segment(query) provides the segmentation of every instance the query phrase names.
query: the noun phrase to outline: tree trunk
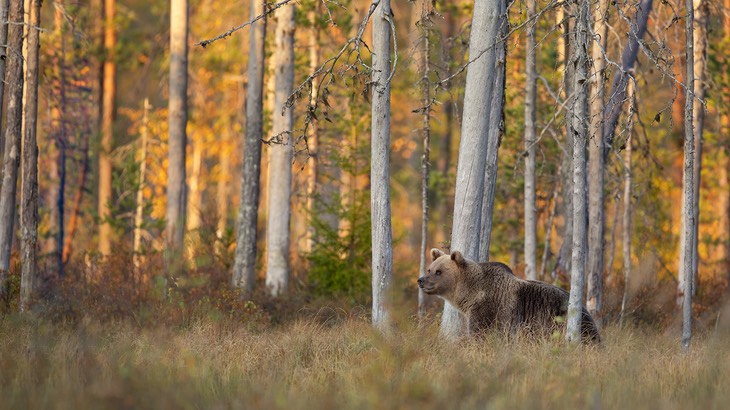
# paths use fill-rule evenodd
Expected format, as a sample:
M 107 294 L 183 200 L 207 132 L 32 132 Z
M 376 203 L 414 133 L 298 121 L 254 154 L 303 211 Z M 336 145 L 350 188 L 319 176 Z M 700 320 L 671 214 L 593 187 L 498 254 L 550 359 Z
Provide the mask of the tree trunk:
M 319 183 L 319 167 L 321 166 L 322 158 L 318 125 L 316 120 L 312 120 L 309 125 L 310 131 L 308 142 L 310 153 L 307 167 L 308 171 L 307 186 L 307 210 L 308 218 L 315 214 L 317 205 L 316 200 Z M 315 8 L 308 17 L 312 25 L 311 30 L 311 42 L 309 50 L 310 58 L 310 72 L 313 73 L 319 68 L 320 63 L 319 59 L 320 47 L 320 29 L 317 25 L 317 15 L 320 12 L 319 7 L 319 3 L 315 3 Z M 319 92 L 319 77 L 312 78 L 310 98 L 310 107 L 314 108 Z M 302 251 L 308 253 L 313 249 L 314 241 L 314 235 L 313 224 L 310 223 L 306 236 L 306 246 Z
M 505 61 L 497 59 L 504 50 L 504 44 L 500 36 L 507 24 L 506 5 L 503 0 L 493 2 L 483 1 L 475 2 L 469 48 L 469 60 L 473 62 L 467 67 L 462 127 L 456 178 L 454 215 L 451 242 L 451 251 L 458 250 L 468 259 L 479 260 L 481 239 L 481 222 L 484 197 L 488 145 L 496 146 L 498 142 L 490 144 L 490 138 L 500 136 L 492 129 L 501 127 L 499 123 L 493 123 L 491 106 L 501 106 L 503 101 L 495 100 L 495 95 L 502 95 L 500 89 L 497 93 L 494 88 L 499 88 L 500 73 L 504 70 Z M 463 332 L 463 319 L 455 308 L 448 303 L 444 303 L 440 334 L 450 340 L 460 337 Z
M 371 214 L 372 254 L 372 323 L 375 328 L 385 331 L 389 320 L 387 301 L 393 266 L 391 213 L 390 204 L 390 168 L 389 164 L 390 142 L 390 115 L 391 35 L 392 13 L 389 0 L 381 0 L 373 15 L 372 41 L 373 53 L 371 139 Z
M 137 275 L 140 275 L 141 259 L 141 245 L 142 231 L 144 220 L 144 194 L 147 160 L 147 150 L 148 128 L 149 123 L 148 116 L 150 106 L 149 99 L 145 97 L 143 108 L 143 115 L 141 133 L 140 150 L 138 186 L 136 196 L 136 205 L 134 225 L 133 248 L 133 264 Z
M 267 18 L 265 17 L 250 26 L 249 45 L 248 78 L 246 102 L 246 129 L 243 144 L 243 164 L 240 199 L 237 226 L 236 246 L 232 282 L 234 287 L 239 288 L 248 293 L 252 291 L 254 287 L 258 236 L 257 228 L 260 190 L 261 160 L 263 129 L 263 90 L 265 46 L 265 39 Z M 251 18 L 263 14 L 265 5 L 261 2 L 251 1 Z
M 112 199 L 112 164 L 111 155 L 114 143 L 113 130 L 116 92 L 115 73 L 116 69 L 115 62 L 116 35 L 115 30 L 115 8 L 116 0 L 105 0 L 104 13 L 105 26 L 104 33 L 104 48 L 105 52 L 103 70 L 102 126 L 101 141 L 99 156 L 99 183 L 98 202 L 99 226 L 98 249 L 101 256 L 108 256 L 111 251 L 111 225 L 105 220 L 110 217 L 109 206 Z
M 10 3 L 8 44 L 7 65 L 8 103 L 6 121 L 4 133 L 5 137 L 5 145 L 2 176 L 3 182 L 0 188 L 0 296 L 5 296 L 7 275 L 9 270 L 13 236 L 16 205 L 17 179 L 21 155 L 22 122 L 23 77 L 23 60 L 21 52 L 23 41 L 24 13 L 23 1 L 18 0 Z
M 695 84 L 695 99 L 693 99 L 693 119 L 695 142 L 693 181 L 694 209 L 694 217 L 695 223 L 693 228 L 692 249 L 693 255 L 692 259 L 693 295 L 697 293 L 699 273 L 698 269 L 699 261 L 698 251 L 699 245 L 699 227 L 700 221 L 699 217 L 700 205 L 701 175 L 703 149 L 705 108 L 703 104 L 705 100 L 706 90 L 705 84 L 707 59 L 707 46 L 708 2 L 704 0 L 694 0 L 694 62 Z
M 536 131 L 535 127 L 536 111 L 536 83 L 537 79 L 536 64 L 536 36 L 535 31 L 536 21 L 527 26 L 526 55 L 526 80 L 525 103 L 525 129 L 524 138 L 525 150 L 523 155 L 525 160 L 524 193 L 524 237 L 525 278 L 529 280 L 537 280 L 537 226 L 536 203 L 535 171 L 536 167 Z M 536 0 L 527 0 L 527 20 L 535 18 L 536 12 Z
M 589 132 L 588 115 L 588 92 L 591 63 L 588 52 L 591 39 L 590 32 L 591 13 L 590 2 L 572 0 L 576 13 L 576 26 L 572 37 L 574 46 L 571 55 L 574 97 L 570 111 L 570 121 L 574 144 L 573 149 L 573 217 L 571 272 L 571 283 L 567 319 L 566 339 L 571 343 L 579 343 L 581 339 L 581 331 L 584 285 L 584 265 L 585 261 L 587 220 L 586 215 L 586 145 Z
M 281 7 L 275 13 L 276 24 L 275 45 L 275 83 L 274 106 L 272 126 L 273 141 L 269 149 L 269 194 L 267 232 L 267 261 L 266 284 L 273 296 L 277 296 L 287 291 L 289 278 L 291 201 L 292 165 L 293 146 L 294 142 L 292 108 L 284 106 L 293 89 L 294 71 L 294 34 L 295 30 L 294 13 L 294 4 Z
M 692 259 L 693 255 L 692 242 L 695 221 L 694 200 L 694 131 L 693 120 L 694 80 L 694 13 L 693 0 L 686 0 L 686 95 L 684 121 L 685 126 L 683 180 L 682 221 L 680 265 L 680 276 L 684 281 L 684 285 L 679 291 L 682 303 L 683 319 L 682 348 L 685 353 L 689 350 L 692 334 Z
M 604 115 L 604 125 L 603 136 L 605 141 L 604 150 L 604 160 L 606 159 L 612 146 L 623 103 L 627 98 L 627 87 L 630 80 L 629 75 L 632 70 L 638 55 L 639 47 L 639 42 L 646 33 L 649 16 L 653 5 L 653 0 L 641 0 L 631 23 L 631 27 L 636 27 L 636 31 L 630 31 L 628 40 L 622 54 L 621 65 L 620 69 L 615 75 L 605 108 Z
M 168 273 L 174 273 L 182 268 L 186 209 L 186 152 L 187 138 L 186 134 L 187 114 L 188 16 L 188 0 L 171 0 L 170 60 L 169 99 L 168 128 L 168 164 L 166 218 L 166 255 Z
M 632 189 L 632 148 L 633 140 L 634 98 L 634 91 L 633 83 L 629 83 L 628 96 L 632 104 L 628 120 L 629 139 L 626 144 L 625 158 L 624 163 L 625 169 L 624 169 L 623 218 L 622 249 L 623 247 L 623 265 L 624 285 L 620 315 L 620 326 L 622 326 L 626 310 L 626 307 L 629 295 L 629 284 L 631 272 L 631 211 Z
M 189 193 L 188 197 L 186 229 L 190 232 L 197 231 L 201 226 L 202 198 L 202 185 L 201 178 L 203 165 L 204 147 L 204 141 L 200 140 L 204 136 L 200 135 L 197 141 L 193 141 L 192 169 L 190 175 Z
M 7 58 L 8 56 L 8 30 L 9 0 L 0 0 L 0 81 L 0 94 L 0 113 L 2 111 L 4 100 L 5 83 Z M 0 131 L 0 167 L 3 163 L 5 143 L 4 133 Z M 2 119 L 0 115 L 0 130 L 2 130 Z
M 421 75 L 420 84 L 422 93 L 423 109 L 422 114 L 423 132 L 423 149 L 421 169 L 421 203 L 422 207 L 421 222 L 421 238 L 419 274 L 419 278 L 426 276 L 428 245 L 428 222 L 429 218 L 428 205 L 428 194 L 430 163 L 430 144 L 431 134 L 430 121 L 431 107 L 430 66 L 430 57 L 431 47 L 429 35 L 431 10 L 430 5 L 430 0 L 422 0 L 420 21 L 418 25 L 421 32 L 420 69 Z M 419 287 L 418 300 L 418 310 L 419 318 L 423 318 L 426 312 L 427 296 Z
M 721 122 L 724 130 L 726 143 L 725 148 L 726 155 L 725 176 L 725 194 L 726 206 L 723 210 L 725 215 L 725 265 L 728 278 L 728 282 L 730 285 L 730 188 L 730 158 L 730 59 L 726 55 L 724 59 L 724 73 L 723 77 L 725 86 L 722 93 L 724 100 Z M 725 12 L 723 22 L 726 45 L 730 38 L 730 0 L 724 0 L 724 7 Z
M 29 26 L 27 46 L 26 103 L 24 110 L 24 116 L 25 122 L 22 152 L 23 158 L 22 162 L 23 166 L 21 202 L 21 274 L 20 311 L 24 311 L 29 308 L 38 277 L 37 266 L 38 210 L 38 156 L 37 133 L 38 85 L 40 37 L 40 12 L 42 0 L 31 0 L 30 5 Z
M 603 136 L 604 88 L 606 62 L 604 57 L 607 41 L 608 0 L 599 0 L 594 13 L 594 22 L 593 32 L 596 37 L 592 42 L 592 49 L 593 71 L 591 75 L 590 111 L 589 162 L 588 191 L 589 205 L 588 272 L 587 297 L 586 303 L 589 311 L 595 320 L 600 323 L 600 315 L 602 307 L 604 258 L 604 231 L 605 227 L 604 202 L 604 177 L 605 169 L 603 153 L 604 149 Z
M 217 182 L 216 193 L 216 200 L 218 220 L 216 230 L 216 235 L 218 239 L 223 239 L 228 225 L 228 216 L 229 186 L 231 170 L 231 159 L 234 149 L 230 146 L 234 143 L 232 139 L 229 131 L 226 131 L 223 143 L 223 148 L 220 149 L 219 156 L 220 171 L 219 178 Z
M 545 234 L 545 242 L 539 271 L 538 280 L 545 281 L 545 271 L 548 261 L 548 257 L 551 253 L 551 238 L 554 218 L 557 210 L 557 200 L 559 192 L 561 177 L 560 179 L 561 171 L 560 168 L 557 173 L 558 177 L 555 183 L 555 187 L 546 201 L 546 209 L 550 209 L 550 202 L 553 201 L 552 209 L 549 211 L 549 215 L 546 223 Z

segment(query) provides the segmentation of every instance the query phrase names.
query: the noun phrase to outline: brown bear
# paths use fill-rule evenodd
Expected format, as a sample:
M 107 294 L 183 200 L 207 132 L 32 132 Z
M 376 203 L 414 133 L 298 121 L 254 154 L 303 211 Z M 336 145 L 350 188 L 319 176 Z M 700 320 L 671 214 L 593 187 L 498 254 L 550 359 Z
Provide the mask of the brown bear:
M 432 249 L 431 253 L 433 261 L 429 267 L 426 276 L 418 279 L 419 286 L 426 294 L 439 296 L 449 302 L 467 318 L 469 335 L 476 335 L 494 328 L 513 334 L 518 332 L 545 336 L 564 328 L 557 317 L 567 318 L 569 293 L 562 289 L 544 282 L 523 280 L 515 276 L 508 266 L 500 262 L 477 263 L 467 259 L 459 252 L 455 251 L 448 255 L 437 249 Z M 581 326 L 582 342 L 587 343 L 600 343 L 601 339 L 598 329 L 587 309 L 584 306 Z

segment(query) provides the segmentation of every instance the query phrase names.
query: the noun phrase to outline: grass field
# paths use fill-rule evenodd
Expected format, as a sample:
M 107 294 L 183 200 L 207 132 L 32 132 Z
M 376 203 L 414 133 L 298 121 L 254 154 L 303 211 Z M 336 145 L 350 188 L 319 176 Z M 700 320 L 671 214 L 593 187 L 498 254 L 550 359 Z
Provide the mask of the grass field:
M 478 342 L 448 343 L 438 340 L 436 324 L 420 329 L 409 322 L 385 338 L 372 331 L 366 319 L 350 318 L 327 322 L 307 320 L 257 330 L 201 318 L 183 326 L 142 327 L 126 321 L 101 323 L 90 319 L 63 325 L 11 315 L 0 318 L 0 408 L 222 408 L 494 408 L 723 409 L 730 405 L 730 345 L 728 335 L 696 337 L 691 354 L 681 355 L 678 338 L 635 329 L 604 328 L 605 345 L 602 349 L 566 347 L 560 340 L 536 342 L 510 342 L 494 335 Z

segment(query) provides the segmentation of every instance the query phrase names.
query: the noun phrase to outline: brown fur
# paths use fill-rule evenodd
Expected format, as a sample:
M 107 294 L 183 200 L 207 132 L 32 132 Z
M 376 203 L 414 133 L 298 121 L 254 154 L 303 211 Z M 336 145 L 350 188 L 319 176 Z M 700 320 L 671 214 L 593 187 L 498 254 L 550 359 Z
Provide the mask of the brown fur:
M 460 252 L 454 251 L 450 256 L 437 249 L 433 249 L 431 253 L 433 261 L 428 270 L 427 275 L 419 280 L 419 285 L 425 293 L 439 296 L 450 303 L 466 316 L 470 334 L 479 334 L 489 329 L 496 328 L 510 333 L 523 332 L 545 335 L 565 327 L 556 320 L 557 317 L 567 318 L 567 312 L 569 293 L 562 289 L 544 282 L 523 280 L 516 277 L 508 266 L 500 262 L 477 263 L 464 258 Z M 584 306 L 581 328 L 583 342 L 600 343 L 600 335 L 596 324 Z

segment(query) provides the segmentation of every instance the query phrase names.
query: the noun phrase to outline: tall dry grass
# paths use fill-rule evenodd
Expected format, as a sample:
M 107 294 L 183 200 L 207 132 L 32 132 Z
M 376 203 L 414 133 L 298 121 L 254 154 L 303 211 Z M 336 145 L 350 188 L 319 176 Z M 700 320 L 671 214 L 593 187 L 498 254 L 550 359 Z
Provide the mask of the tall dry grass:
M 728 334 L 698 337 L 689 356 L 681 355 L 677 338 L 631 328 L 622 330 L 612 326 L 604 330 L 605 345 L 602 349 L 566 347 L 561 341 L 509 341 L 497 336 L 454 345 L 438 340 L 436 324 L 419 329 L 409 320 L 385 337 L 373 332 L 365 319 L 349 318 L 323 323 L 315 320 L 297 321 L 277 327 L 254 329 L 201 318 L 184 326 L 141 327 L 131 321 L 101 322 L 89 319 L 61 325 L 38 319 L 10 315 L 0 319 L 0 408 L 294 408 L 553 408 L 722 409 L 730 404 L 730 347 Z

